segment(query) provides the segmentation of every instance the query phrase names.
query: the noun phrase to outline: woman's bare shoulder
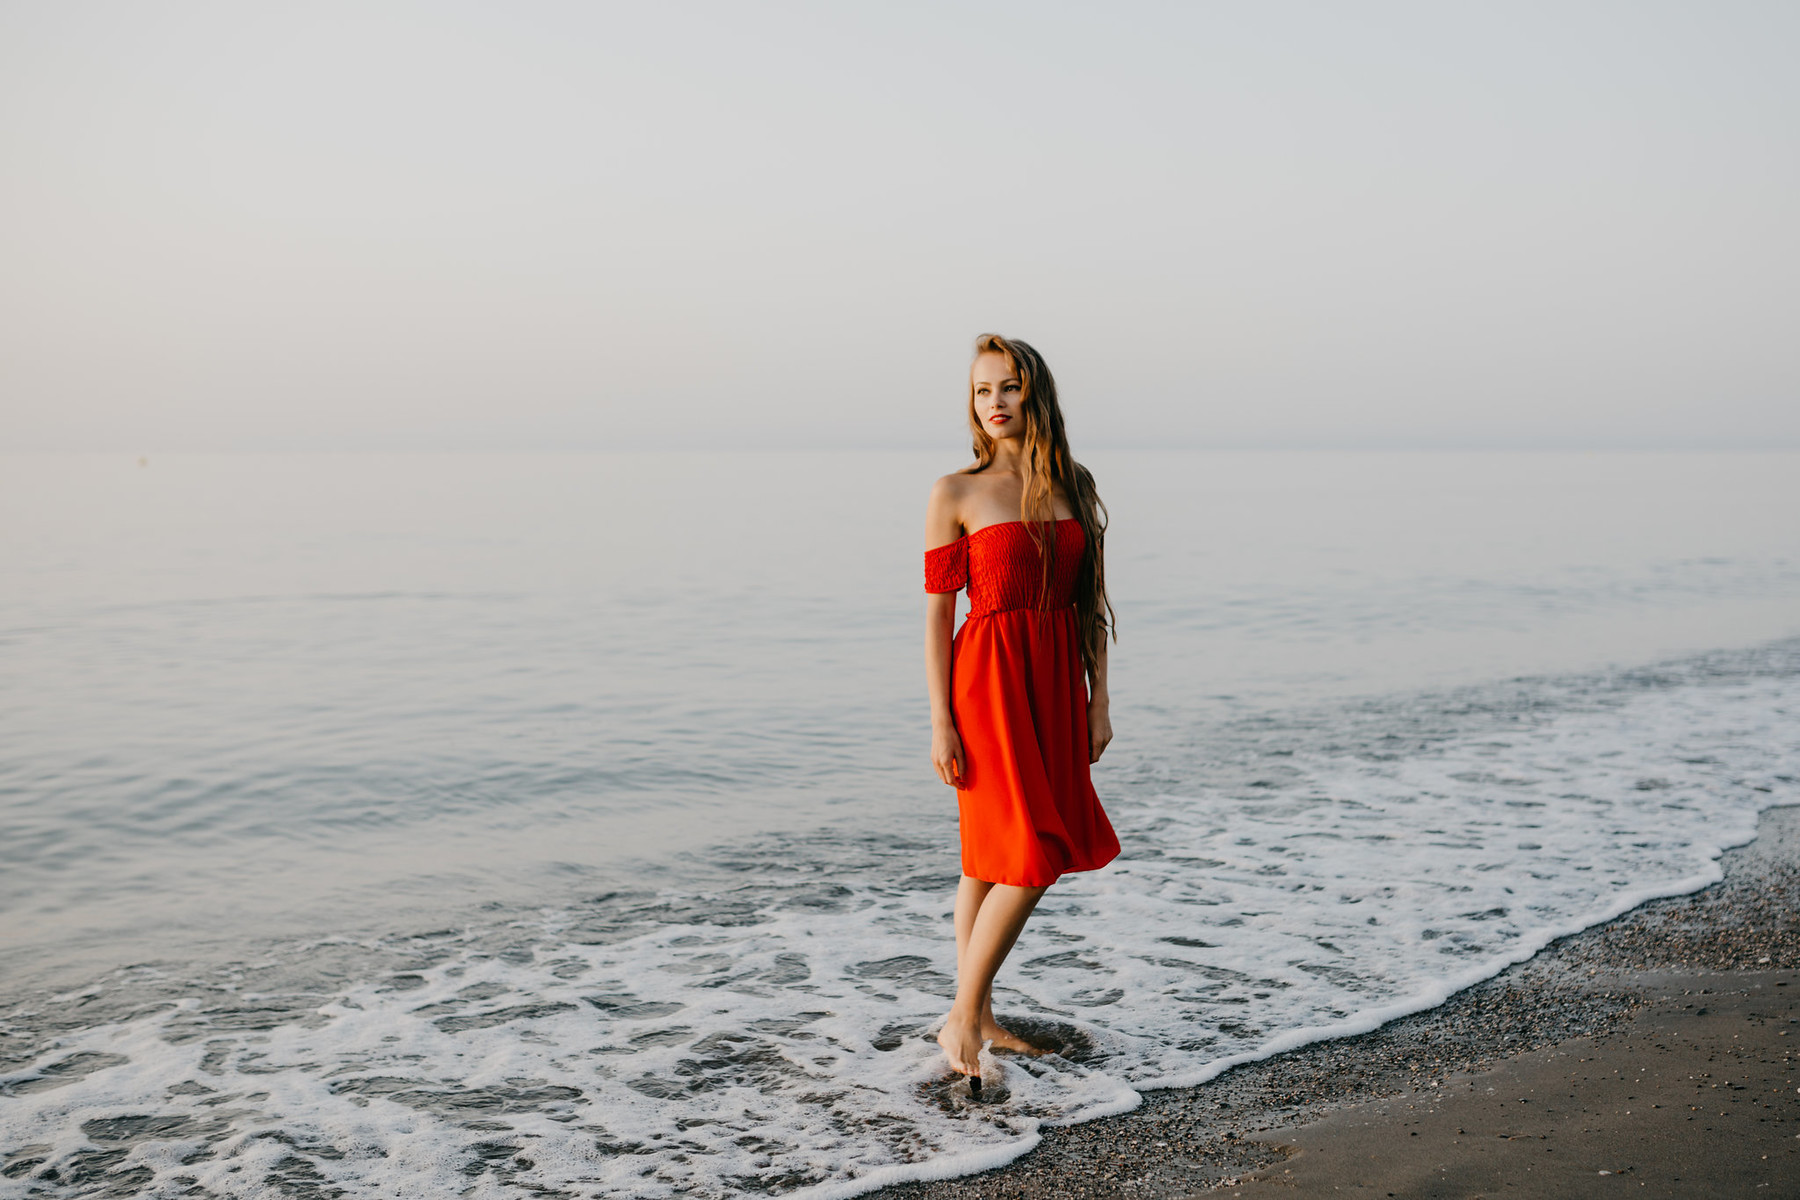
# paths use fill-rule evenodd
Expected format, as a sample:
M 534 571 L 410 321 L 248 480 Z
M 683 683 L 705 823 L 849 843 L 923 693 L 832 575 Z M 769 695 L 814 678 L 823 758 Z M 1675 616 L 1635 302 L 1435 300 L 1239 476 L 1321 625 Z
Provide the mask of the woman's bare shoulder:
M 976 478 L 966 468 L 939 477 L 933 484 L 929 500 L 935 504 L 941 500 L 958 501 L 967 496 L 979 485 Z
M 961 534 L 965 525 L 964 509 L 971 492 L 972 477 L 962 472 L 955 472 L 941 477 L 934 482 L 927 502 L 927 547 L 942 545 L 954 540 Z

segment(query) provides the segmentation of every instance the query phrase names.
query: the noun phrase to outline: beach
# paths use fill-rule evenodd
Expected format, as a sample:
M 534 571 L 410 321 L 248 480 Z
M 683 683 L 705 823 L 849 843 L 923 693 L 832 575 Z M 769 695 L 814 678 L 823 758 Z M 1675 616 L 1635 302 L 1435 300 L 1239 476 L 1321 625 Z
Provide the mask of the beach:
M 734 1197 L 748 1191 L 830 1197 L 956 1175 L 958 1194 L 1175 1195 L 1308 1162 L 1293 1127 L 1622 1025 L 1650 995 L 1615 968 L 1791 968 L 1757 928 L 1726 962 L 1619 948 L 1572 969 L 1568 954 L 1716 882 L 1726 848 L 1772 844 L 1758 814 L 1799 801 L 1800 561 L 1782 514 L 1800 503 L 1800 472 L 1780 456 L 1116 455 L 1102 462 L 1117 529 L 1107 540 L 1123 630 L 1112 670 L 1118 738 L 1094 775 L 1125 852 L 1049 891 L 998 982 L 996 1006 L 1061 1056 L 1000 1066 L 975 1106 L 929 1037 L 953 993 L 956 802 L 920 759 L 930 734 L 918 678 L 916 512 L 890 503 L 938 467 L 929 454 L 861 461 L 715 454 L 704 490 L 658 456 L 430 457 L 20 459 L 7 485 L 35 517 L 9 528 L 1 708 L 14 731 L 0 776 L 0 1196 L 240 1194 L 311 1187 L 360 1196 Z M 826 479 L 855 501 L 820 517 L 786 481 Z M 654 495 L 649 530 L 585 517 Z M 771 512 L 813 536 L 762 540 Z
M 1788 1078 L 1800 816 L 1800 246 L 1792 113 L 1800 109 L 1800 5 L 851 5 L 847 4 L 153 5 L 0 5 L 0 246 L 0 1086 L 0 1200 L 798 1200 L 1589 1193 L 1800 1195 L 1800 1078 Z M 975 999 L 997 1010 L 1019 1055 L 979 1047 L 963 1021 Z
M 1559 941 L 1531 959 L 1441 1005 L 1358 1037 L 1320 1043 L 1230 1071 L 1202 1087 L 1146 1092 L 1142 1107 L 1127 1115 L 1049 1131 L 1036 1149 L 1008 1167 L 975 1177 L 884 1189 L 880 1200 L 1082 1197 L 1170 1198 L 1210 1193 L 1249 1197 L 1344 1194 L 1382 1196 L 1800 1195 L 1800 909 L 1800 806 L 1764 810 L 1755 841 L 1725 854 L 1723 881 L 1696 894 L 1650 902 L 1615 920 Z

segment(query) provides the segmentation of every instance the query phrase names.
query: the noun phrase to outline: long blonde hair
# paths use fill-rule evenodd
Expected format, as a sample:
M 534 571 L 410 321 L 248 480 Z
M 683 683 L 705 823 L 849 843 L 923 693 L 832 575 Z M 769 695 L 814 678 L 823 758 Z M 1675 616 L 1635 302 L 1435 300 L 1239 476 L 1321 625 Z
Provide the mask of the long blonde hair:
M 1021 383 L 1020 411 L 1024 430 L 1026 479 L 1021 498 L 1021 519 L 1040 552 L 1043 568 L 1040 605 L 1048 605 L 1055 558 L 1054 489 L 1060 485 L 1083 529 L 1085 546 L 1074 590 L 1083 661 L 1091 675 L 1096 669 L 1098 657 L 1109 631 L 1116 641 L 1116 619 L 1104 586 L 1103 543 L 1107 514 L 1089 471 L 1071 457 L 1054 379 L 1041 354 L 1026 342 L 989 333 L 975 339 L 975 356 L 993 352 L 1008 358 Z M 972 379 L 968 413 L 976 462 L 965 473 L 983 472 L 994 460 L 996 443 L 977 414 Z

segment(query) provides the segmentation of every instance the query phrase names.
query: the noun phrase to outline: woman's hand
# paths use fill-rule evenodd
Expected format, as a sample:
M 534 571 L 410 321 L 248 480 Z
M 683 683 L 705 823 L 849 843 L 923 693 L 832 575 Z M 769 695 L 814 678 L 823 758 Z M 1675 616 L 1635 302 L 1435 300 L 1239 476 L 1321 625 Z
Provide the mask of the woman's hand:
M 1090 743 L 1090 764 L 1097 763 L 1113 736 L 1109 713 L 1109 701 L 1103 696 L 1090 700 L 1088 711 L 1088 724 Z
M 934 725 L 932 743 L 932 760 L 941 781 L 948 786 L 961 786 L 964 770 L 964 754 L 959 735 L 952 725 Z

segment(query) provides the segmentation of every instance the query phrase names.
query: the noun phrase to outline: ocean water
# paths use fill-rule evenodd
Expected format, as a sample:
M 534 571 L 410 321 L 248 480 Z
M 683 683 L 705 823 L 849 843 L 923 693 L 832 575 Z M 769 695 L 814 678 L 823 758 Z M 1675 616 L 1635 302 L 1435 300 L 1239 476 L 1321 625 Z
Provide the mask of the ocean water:
M 1719 850 L 1750 838 L 1761 808 L 1800 799 L 1800 455 L 1109 454 L 1090 457 L 1113 516 L 1108 569 L 1122 627 L 1112 667 L 1116 740 L 1095 776 L 1126 850 L 1112 867 L 1054 887 L 1000 977 L 996 1007 L 1060 1054 L 992 1063 L 987 1103 L 972 1103 L 928 1038 L 952 991 L 955 799 L 931 774 L 919 647 L 922 496 L 954 454 L 817 455 L 8 457 L 0 494 L 0 1196 L 850 1195 L 887 1181 L 962 1173 L 1016 1158 L 1051 1124 L 1130 1109 L 1144 1087 L 1200 1084 L 1233 1063 L 1427 1007 L 1567 932 L 1716 877 Z

